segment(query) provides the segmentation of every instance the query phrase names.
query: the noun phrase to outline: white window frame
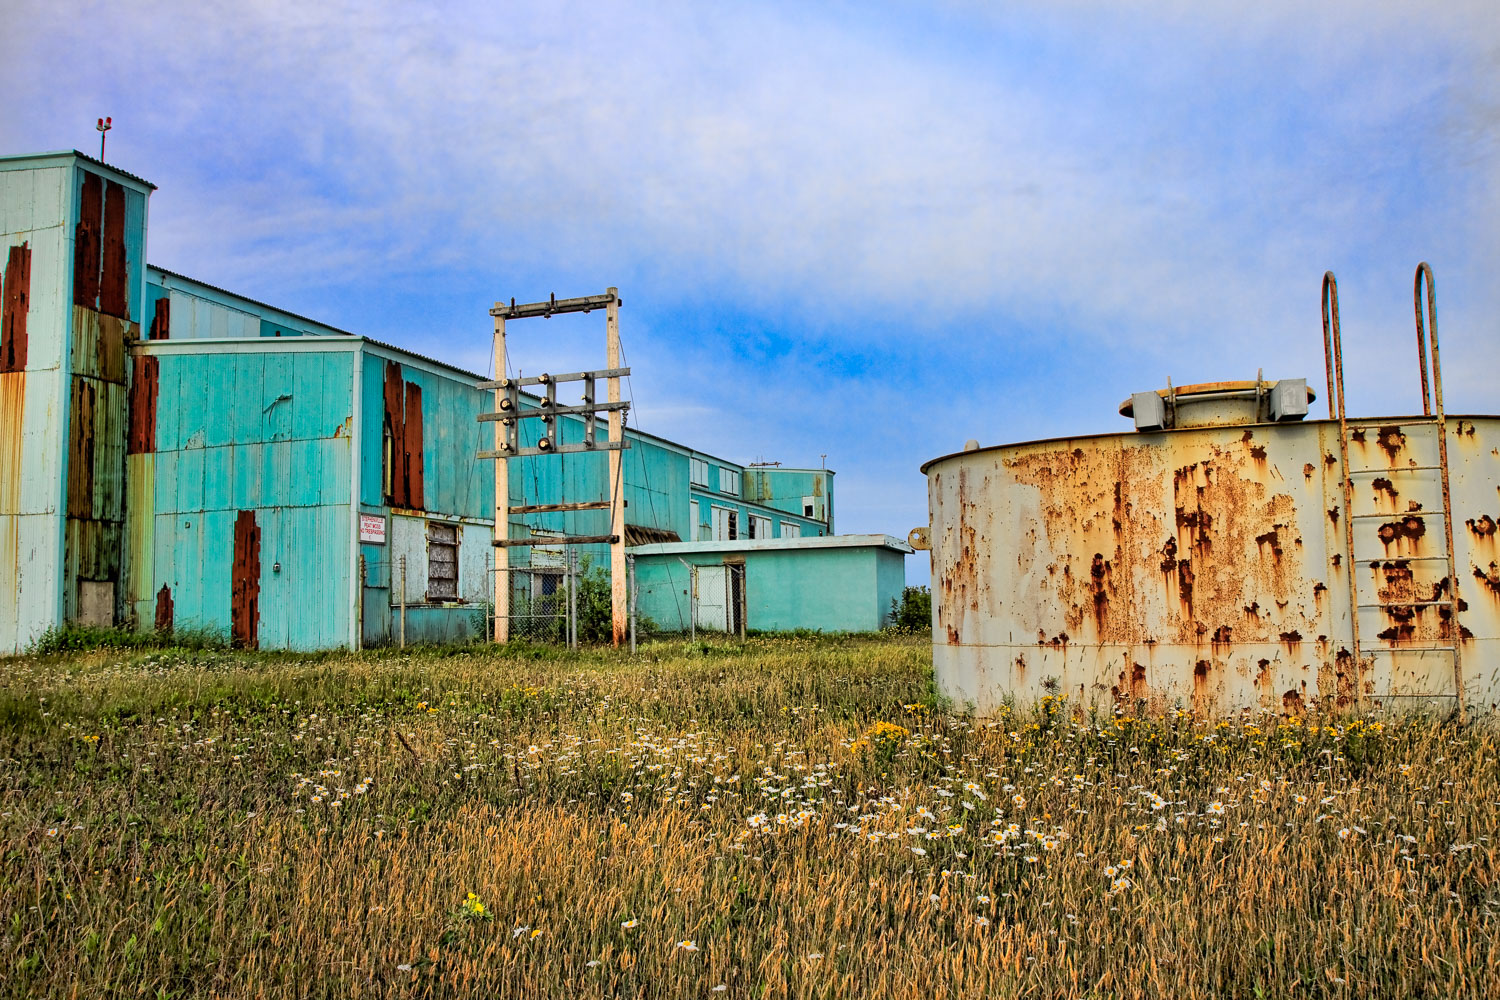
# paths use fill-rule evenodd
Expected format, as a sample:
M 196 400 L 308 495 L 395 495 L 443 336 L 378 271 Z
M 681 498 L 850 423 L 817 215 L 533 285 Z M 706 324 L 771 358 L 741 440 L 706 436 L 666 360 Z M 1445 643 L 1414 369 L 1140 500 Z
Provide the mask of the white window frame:
M 801 525 L 792 522 L 782 521 L 780 528 L 780 537 L 784 539 L 787 538 L 800 538 L 802 534 Z
M 742 476 L 741 471 L 721 466 L 719 472 L 719 492 L 726 495 L 739 497 L 742 489 Z
M 735 536 L 738 537 L 738 512 L 735 508 L 717 505 L 712 505 L 711 540 L 716 541 L 726 541 L 731 540 L 731 518 L 736 522 L 733 526 Z M 721 520 L 723 530 L 721 531 Z
M 774 537 L 773 521 L 770 517 L 753 513 L 750 513 L 748 519 L 749 538 L 758 539 L 768 539 Z
M 695 486 L 707 488 L 709 484 L 709 465 L 707 461 L 696 457 L 690 457 L 690 483 Z

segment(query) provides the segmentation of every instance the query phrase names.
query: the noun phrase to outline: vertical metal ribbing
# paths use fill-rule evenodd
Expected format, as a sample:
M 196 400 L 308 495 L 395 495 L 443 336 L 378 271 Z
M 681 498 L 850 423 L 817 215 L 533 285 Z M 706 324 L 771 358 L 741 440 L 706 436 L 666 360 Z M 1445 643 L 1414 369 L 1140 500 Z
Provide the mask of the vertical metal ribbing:
M 1428 414 L 1426 353 L 1429 340 L 1432 359 L 1432 386 L 1434 390 L 1448 578 L 1449 617 L 1447 623 L 1453 654 L 1456 713 L 1460 722 L 1464 721 L 1466 713 L 1461 651 L 1462 634 L 1458 617 L 1460 604 L 1454 550 L 1449 463 L 1443 398 L 1435 297 L 1435 281 L 1430 265 L 1424 261 L 1418 265 L 1414 279 L 1414 300 L 1419 350 L 1422 360 L 1424 412 Z M 1427 322 L 1425 332 L 1422 321 L 1422 288 L 1425 275 L 1427 297 Z
M 1330 417 L 1334 414 L 1336 397 L 1336 413 L 1339 424 L 1340 458 L 1343 494 L 1346 574 L 1350 598 L 1354 697 L 1357 707 L 1362 701 L 1361 675 L 1363 670 L 1359 629 L 1359 606 L 1356 580 L 1352 513 L 1353 505 L 1353 489 L 1349 466 L 1348 432 L 1344 392 L 1337 284 L 1333 271 L 1327 271 L 1323 277 L 1322 304 L 1326 353 L 1331 346 L 1331 363 L 1329 375 L 1330 401 Z

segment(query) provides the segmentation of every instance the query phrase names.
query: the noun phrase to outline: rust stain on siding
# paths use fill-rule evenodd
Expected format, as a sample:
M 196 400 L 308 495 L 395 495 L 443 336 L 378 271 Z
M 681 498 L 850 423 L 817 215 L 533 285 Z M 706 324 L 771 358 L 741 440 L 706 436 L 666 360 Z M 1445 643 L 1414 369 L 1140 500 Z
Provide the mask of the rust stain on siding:
M 27 319 L 29 311 L 31 253 L 28 242 L 10 247 L 3 277 L 3 290 L 0 294 L 0 372 L 20 372 L 26 368 L 28 348 Z
M 238 513 L 234 530 L 231 593 L 231 636 L 233 645 L 239 648 L 258 649 L 258 609 L 260 566 L 260 530 L 253 511 L 241 509 Z
M 22 459 L 22 422 L 25 403 L 26 373 L 22 372 L 0 373 L 0 513 L 13 514 L 20 511 L 20 488 L 23 476 Z M 15 566 L 4 568 L 11 571 L 9 578 L 13 583 L 16 579 Z
M 149 339 L 156 340 L 165 340 L 170 339 L 170 298 L 164 297 L 155 302 L 149 333 Z
M 128 318 L 128 275 L 125 239 L 126 207 L 125 189 L 118 183 L 110 180 L 105 189 L 102 249 L 102 266 L 99 291 L 99 312 L 122 319 Z
M 83 178 L 79 219 L 75 229 L 73 303 L 91 309 L 97 308 L 100 284 L 101 239 L 103 202 L 103 181 L 98 175 L 86 172 Z
M 148 454 L 154 452 L 156 439 L 156 413 L 158 400 L 159 366 L 158 359 L 153 356 L 138 356 L 133 359 L 133 370 L 129 398 L 129 424 L 127 444 L 127 454 Z
M 158 632 L 171 632 L 174 627 L 174 604 L 169 585 L 163 584 L 157 594 L 155 612 L 155 627 Z
M 424 509 L 424 477 L 422 399 L 420 386 L 403 379 L 400 364 L 387 361 L 383 390 L 384 412 L 384 443 L 386 459 L 387 487 L 385 491 L 386 502 L 392 506 L 417 510 Z

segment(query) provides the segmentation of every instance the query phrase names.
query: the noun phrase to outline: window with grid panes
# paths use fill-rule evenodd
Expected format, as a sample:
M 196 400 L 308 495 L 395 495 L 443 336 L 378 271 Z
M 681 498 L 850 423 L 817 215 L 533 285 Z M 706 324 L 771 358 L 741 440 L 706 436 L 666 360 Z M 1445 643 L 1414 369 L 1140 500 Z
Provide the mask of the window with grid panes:
M 432 601 L 452 601 L 458 599 L 458 524 L 429 521 L 427 538 L 428 572 L 427 600 Z

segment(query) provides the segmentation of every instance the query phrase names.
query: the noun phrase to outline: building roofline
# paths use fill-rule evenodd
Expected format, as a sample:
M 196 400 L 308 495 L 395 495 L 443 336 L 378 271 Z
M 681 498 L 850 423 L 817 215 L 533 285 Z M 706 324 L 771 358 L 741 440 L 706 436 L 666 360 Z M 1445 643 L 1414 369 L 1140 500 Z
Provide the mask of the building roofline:
M 743 467 L 747 471 L 763 471 L 805 473 L 825 473 L 829 475 L 835 475 L 835 470 L 824 467 L 817 468 L 805 467 L 792 467 L 776 465 L 747 465 Z
M 851 534 L 794 538 L 754 539 L 646 544 L 628 548 L 633 555 L 681 555 L 693 553 L 726 553 L 788 551 L 841 548 L 884 548 L 910 555 L 914 550 L 906 542 L 889 535 L 879 534 Z
M 71 150 L 66 149 L 35 153 L 0 155 L 0 169 L 6 169 L 8 165 L 17 167 L 29 161 L 39 161 L 69 159 L 78 159 L 153 191 L 157 190 L 157 185 L 137 175 L 128 172 L 75 149 Z
M 359 336 L 348 331 L 332 326 L 327 323 L 263 302 L 196 278 L 153 264 L 148 264 L 148 281 L 152 270 L 175 280 L 184 281 L 215 292 L 282 315 L 329 330 L 334 334 L 344 336 Z
M 324 329 L 339 337 L 346 337 L 362 341 L 378 348 L 413 358 L 476 382 L 490 381 L 491 375 L 474 372 L 413 350 L 335 327 L 329 324 L 276 306 L 158 265 L 148 264 L 148 281 L 152 270 L 173 279 L 189 283 L 214 292 Z M 751 467 L 683 443 L 628 426 L 630 431 L 638 437 L 725 465 L 748 471 Z M 194 340 L 190 343 L 213 344 L 242 343 L 276 338 L 215 338 Z M 779 471 L 796 472 L 820 472 L 833 475 L 833 469 L 788 469 Z M 522 394 L 536 400 L 541 398 L 530 393 Z M 189 343 L 189 341 L 167 341 L 159 343 Z M 771 469 L 778 467 L 756 467 Z M 300 338 L 279 338 L 295 340 Z

